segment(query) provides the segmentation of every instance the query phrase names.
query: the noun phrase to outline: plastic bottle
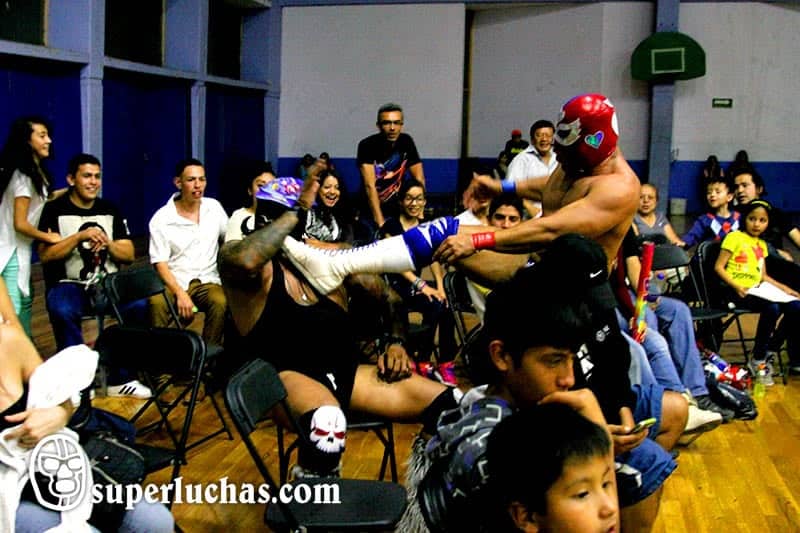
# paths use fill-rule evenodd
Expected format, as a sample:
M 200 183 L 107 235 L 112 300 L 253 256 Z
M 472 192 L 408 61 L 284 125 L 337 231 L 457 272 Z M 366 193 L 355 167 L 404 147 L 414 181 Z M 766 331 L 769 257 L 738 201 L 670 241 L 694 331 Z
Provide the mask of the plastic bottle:
M 766 383 L 765 385 L 767 371 L 766 364 L 763 363 L 759 365 L 754 384 L 753 393 L 754 398 L 760 399 L 765 397 L 766 391 Z
M 723 372 L 729 370 L 730 366 L 719 354 L 712 352 L 707 352 L 706 356 L 708 360 Z

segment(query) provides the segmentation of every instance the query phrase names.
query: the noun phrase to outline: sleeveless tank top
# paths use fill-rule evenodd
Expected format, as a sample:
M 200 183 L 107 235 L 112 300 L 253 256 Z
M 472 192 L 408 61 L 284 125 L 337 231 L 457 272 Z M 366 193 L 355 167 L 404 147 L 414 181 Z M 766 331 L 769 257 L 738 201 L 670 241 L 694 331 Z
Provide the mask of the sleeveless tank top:
M 358 362 L 357 348 L 347 312 L 327 297 L 317 294 L 319 302 L 307 306 L 298 304 L 286 291 L 284 271 L 279 261 L 273 261 L 273 279 L 264 309 L 260 317 L 247 335 L 241 337 L 232 327 L 237 338 L 233 340 L 232 345 L 238 355 L 246 359 L 261 358 L 271 363 L 278 371 L 293 370 L 304 374 L 322 383 L 331 390 L 343 406 L 348 406 Z

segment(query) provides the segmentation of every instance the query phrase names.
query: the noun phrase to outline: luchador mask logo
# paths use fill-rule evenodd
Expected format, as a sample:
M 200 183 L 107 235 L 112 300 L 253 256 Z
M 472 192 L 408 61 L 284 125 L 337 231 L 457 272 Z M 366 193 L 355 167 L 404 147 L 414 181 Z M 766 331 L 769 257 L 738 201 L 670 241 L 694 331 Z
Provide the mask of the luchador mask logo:
M 83 501 L 88 489 L 88 474 L 90 470 L 90 465 L 77 440 L 67 435 L 55 434 L 42 439 L 33 450 L 29 463 L 29 476 L 38 502 L 45 508 L 56 511 L 67 511 L 75 508 Z

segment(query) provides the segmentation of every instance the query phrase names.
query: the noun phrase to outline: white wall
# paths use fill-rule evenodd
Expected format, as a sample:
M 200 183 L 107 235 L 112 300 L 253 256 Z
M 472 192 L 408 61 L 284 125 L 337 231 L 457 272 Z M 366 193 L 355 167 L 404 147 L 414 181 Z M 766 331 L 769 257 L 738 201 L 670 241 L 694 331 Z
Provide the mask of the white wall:
M 800 161 L 800 147 L 795 129 L 800 121 L 800 31 L 800 10 L 797 6 L 751 3 L 720 3 L 710 4 L 693 3 L 681 5 L 680 30 L 694 37 L 707 53 L 707 76 L 677 83 L 674 128 L 674 146 L 679 149 L 679 160 L 704 160 L 712 152 L 724 160 L 731 160 L 738 149 L 747 149 L 752 161 Z M 712 97 L 734 98 L 733 109 L 711 109 Z
M 334 157 L 355 157 L 357 143 L 362 138 L 377 131 L 375 124 L 377 107 L 389 101 L 399 103 L 405 109 L 406 131 L 414 137 L 422 158 L 457 158 L 460 150 L 463 76 L 464 6 L 460 4 L 428 4 L 283 8 L 283 20 L 279 155 L 289 157 L 326 150 Z
M 280 156 L 290 157 L 326 149 L 335 157 L 354 157 L 357 141 L 375 130 L 375 110 L 380 104 L 393 99 L 406 108 L 407 129 L 416 139 L 423 158 L 458 158 L 461 133 L 464 24 L 464 4 L 406 4 L 283 8 L 282 77 L 280 112 Z M 580 92 L 601 91 L 618 106 L 623 148 L 628 159 L 646 159 L 649 130 L 649 86 L 630 78 L 630 56 L 636 45 L 653 31 L 653 4 L 649 2 L 609 2 L 592 4 L 566 4 L 490 9 L 476 12 L 473 34 L 468 156 L 496 157 L 513 127 L 526 131 L 536 118 L 555 119 L 563 100 Z M 699 161 L 714 152 L 723 160 L 730 160 L 738 149 L 746 147 L 754 161 L 800 162 L 794 126 L 800 122 L 800 58 L 800 7 L 786 4 L 685 2 L 680 5 L 680 31 L 696 39 L 707 52 L 707 75 L 699 79 L 676 82 L 673 142 L 679 161 Z M 734 109 L 711 109 L 711 97 L 733 97 Z
M 628 158 L 641 159 L 646 156 L 649 113 L 647 85 L 630 79 L 630 55 L 635 46 L 652 31 L 653 12 L 650 3 L 620 3 L 554 5 L 518 8 L 514 7 L 476 12 L 474 27 L 469 151 L 472 156 L 496 157 L 513 128 L 522 129 L 526 139 L 531 123 L 540 118 L 557 121 L 559 109 L 566 99 L 584 92 L 605 93 L 618 108 L 623 147 Z

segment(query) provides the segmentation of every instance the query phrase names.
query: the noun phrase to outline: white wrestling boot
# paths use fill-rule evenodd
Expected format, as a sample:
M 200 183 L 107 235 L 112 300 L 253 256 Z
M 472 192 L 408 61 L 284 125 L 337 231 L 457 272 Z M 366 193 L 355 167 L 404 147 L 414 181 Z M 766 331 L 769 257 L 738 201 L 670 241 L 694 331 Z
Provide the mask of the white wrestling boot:
M 287 235 L 284 241 L 282 249 L 293 264 L 314 287 L 323 294 L 328 294 L 341 285 L 347 275 L 355 273 L 366 273 L 403 272 L 416 269 L 402 237 L 389 238 L 358 248 L 335 250 L 317 248 L 303 243 Z
M 283 249 L 287 256 L 313 286 L 324 295 L 339 287 L 347 275 L 357 273 L 399 273 L 424 267 L 431 263 L 433 253 L 446 238 L 457 233 L 459 224 L 458 220 L 452 217 L 441 217 L 410 229 L 402 235 L 387 238 L 362 247 L 336 250 L 314 248 L 287 236 L 284 240 Z

